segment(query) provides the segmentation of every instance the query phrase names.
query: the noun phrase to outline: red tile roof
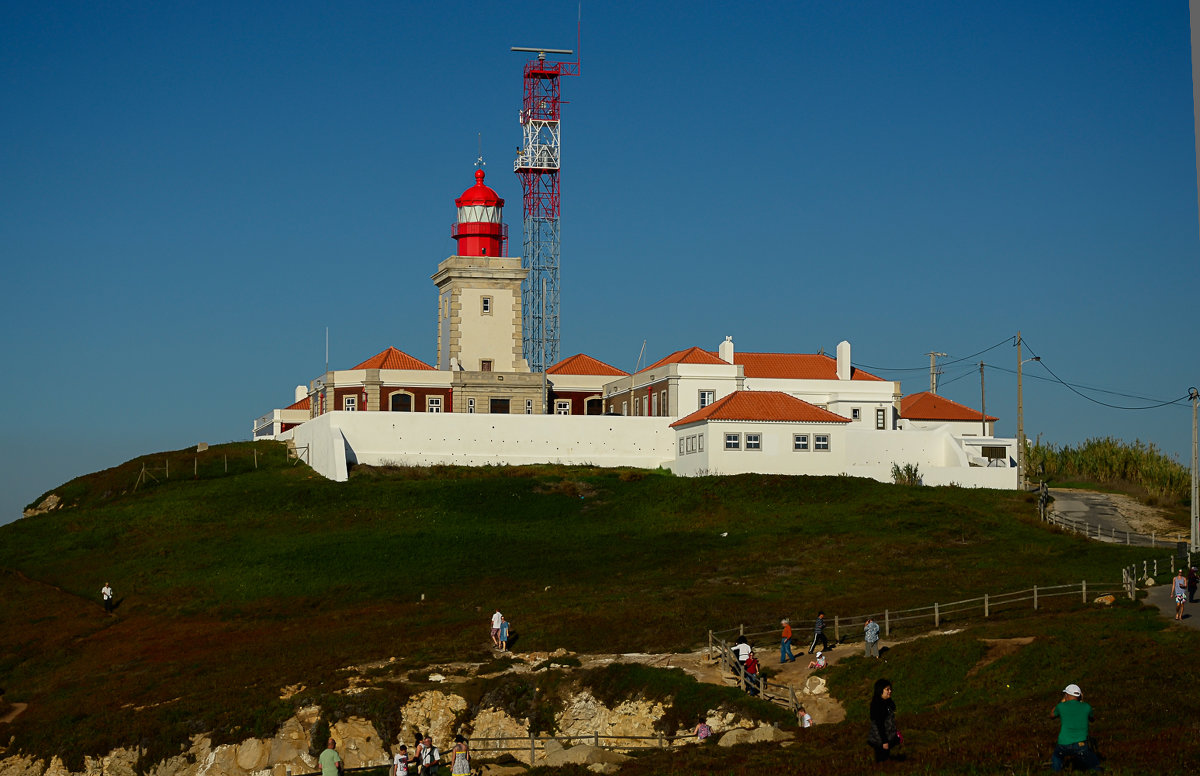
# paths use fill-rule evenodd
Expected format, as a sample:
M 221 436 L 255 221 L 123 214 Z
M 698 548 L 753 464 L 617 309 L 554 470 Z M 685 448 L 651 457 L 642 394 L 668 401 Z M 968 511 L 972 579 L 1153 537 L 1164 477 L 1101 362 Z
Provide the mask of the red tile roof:
M 744 376 L 748 378 L 809 379 L 837 380 L 837 363 L 835 358 L 821 354 L 807 354 L 735 352 L 734 363 L 743 366 Z M 883 379 L 851 366 L 851 380 L 881 381 Z
M 782 392 L 774 391 L 737 391 L 671 424 L 675 427 L 708 420 L 738 420 L 753 421 L 850 423 L 849 419 Z
M 308 410 L 311 408 L 310 401 L 310 397 L 305 397 L 305 398 L 292 404 L 285 408 L 288 410 Z
M 980 422 L 982 413 L 944 397 L 926 391 L 903 397 L 901 401 L 901 417 L 905 419 L 935 421 L 973 421 Z M 987 421 L 997 421 L 998 418 L 988 415 Z
M 584 375 L 627 376 L 628 373 L 599 360 L 584 354 L 577 354 L 562 360 L 546 369 L 547 374 Z
M 639 373 L 671 363 L 706 364 L 726 365 L 726 363 L 714 354 L 697 347 L 693 347 L 683 350 L 677 351 L 642 369 Z
M 431 366 L 393 347 L 389 347 L 384 351 L 353 367 L 354 370 L 365 369 L 425 370 L 434 370 Z

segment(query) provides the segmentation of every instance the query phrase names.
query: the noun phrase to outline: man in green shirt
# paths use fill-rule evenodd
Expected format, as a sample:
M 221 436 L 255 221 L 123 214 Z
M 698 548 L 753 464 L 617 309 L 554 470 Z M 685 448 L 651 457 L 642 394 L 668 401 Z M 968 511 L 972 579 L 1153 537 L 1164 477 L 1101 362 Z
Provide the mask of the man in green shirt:
M 321 768 L 322 776 L 340 776 L 342 768 L 342 761 L 335 748 L 336 744 L 334 739 L 330 737 L 327 743 L 327 747 L 321 754 L 319 758 L 319 763 Z
M 1077 684 L 1069 684 L 1063 691 L 1062 699 L 1053 710 L 1053 716 L 1061 720 L 1060 732 L 1052 754 L 1052 769 L 1057 772 L 1063 770 L 1066 757 L 1071 757 L 1086 770 L 1100 767 L 1099 760 L 1088 744 L 1089 723 L 1093 718 L 1092 707 L 1081 700 L 1082 690 Z

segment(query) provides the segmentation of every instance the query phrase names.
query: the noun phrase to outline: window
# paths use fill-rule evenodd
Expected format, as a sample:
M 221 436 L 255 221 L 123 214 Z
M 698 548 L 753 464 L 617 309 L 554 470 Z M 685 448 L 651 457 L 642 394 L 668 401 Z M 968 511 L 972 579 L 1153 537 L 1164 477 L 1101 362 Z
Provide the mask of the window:
M 570 400 L 555 400 L 555 414 L 560 415 L 571 415 L 571 404 Z
M 650 398 L 650 410 L 648 414 L 656 417 L 659 413 L 659 408 L 658 395 L 651 393 Z
M 688 436 L 687 439 L 686 452 L 691 453 L 695 451 L 695 436 Z
M 861 421 L 861 409 L 856 407 L 851 409 L 851 419 L 854 421 Z
M 633 404 L 633 415 L 638 416 L 640 412 L 640 397 L 635 397 Z
M 808 451 L 810 443 L 809 436 L 808 434 L 795 434 L 793 443 L 794 451 Z
M 490 401 L 489 412 L 492 414 L 509 414 L 510 410 L 510 400 L 506 398 L 502 399 L 498 398 L 492 398 Z
M 488 296 L 481 297 L 481 314 L 486 315 L 492 315 L 492 298 Z
M 682 436 L 679 439 L 679 455 L 685 455 L 685 440 Z
M 621 416 L 628 416 L 628 402 L 623 400 L 622 405 Z
M 343 397 L 343 410 L 348 411 L 357 411 L 357 401 L 358 397 L 355 395 L 347 395 Z
M 830 449 L 830 436 L 827 434 L 816 434 L 814 437 L 814 451 L 823 451 L 828 452 Z
M 740 435 L 735 433 L 727 433 L 725 436 L 725 450 L 741 450 L 740 441 Z
M 715 395 L 714 390 L 699 390 L 699 400 L 698 402 L 699 408 L 703 408 L 713 403 Z
M 697 437 L 697 452 L 704 452 L 704 437 L 703 433 Z
M 875 414 L 875 425 L 877 430 L 886 430 L 886 410 L 883 408 L 877 408 Z
M 426 411 L 430 413 L 442 413 L 442 397 L 438 396 L 438 397 L 431 396 L 426 398 Z
M 533 399 L 527 399 L 525 403 L 525 412 L 530 415 L 533 414 Z
M 390 410 L 393 412 L 412 412 L 412 395 L 407 393 L 398 392 L 390 395 Z
M 467 413 L 475 413 L 475 398 L 467 398 Z
M 489 359 L 481 360 L 481 371 L 488 372 L 493 371 L 493 360 Z
M 667 396 L 667 392 L 664 390 L 659 392 L 659 400 L 660 414 L 664 416 L 668 415 Z
M 745 436 L 745 450 L 761 450 L 761 434 L 755 433 L 747 433 Z

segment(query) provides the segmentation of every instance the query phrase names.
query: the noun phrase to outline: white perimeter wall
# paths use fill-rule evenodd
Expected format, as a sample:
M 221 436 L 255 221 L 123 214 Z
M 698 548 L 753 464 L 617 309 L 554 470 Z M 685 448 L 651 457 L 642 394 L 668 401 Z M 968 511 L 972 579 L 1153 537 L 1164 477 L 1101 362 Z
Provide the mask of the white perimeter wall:
M 924 484 L 1016 489 L 1016 468 L 970 467 L 959 443 L 947 429 L 924 431 L 880 431 L 829 426 L 749 423 L 698 424 L 678 431 L 668 427 L 669 418 L 641 417 L 342 412 L 338 410 L 315 418 L 289 432 L 305 461 L 324 477 L 338 481 L 347 480 L 347 461 L 375 465 L 510 465 L 549 463 L 648 468 L 666 466 L 679 475 L 757 473 L 825 475 L 845 474 L 892 482 L 892 465 L 917 464 Z M 830 433 L 832 448 L 829 453 L 791 451 L 792 433 Z M 762 433 L 762 451 L 724 451 L 724 431 Z M 678 437 L 705 433 L 705 452 L 677 456 Z
M 515 465 L 539 463 L 656 468 L 673 460 L 675 436 L 664 418 L 443 413 L 330 412 L 293 430 L 297 446 L 311 445 L 311 466 L 324 476 L 341 482 L 347 478 L 346 461 L 371 465 Z M 340 467 L 337 461 L 339 446 L 342 452 Z

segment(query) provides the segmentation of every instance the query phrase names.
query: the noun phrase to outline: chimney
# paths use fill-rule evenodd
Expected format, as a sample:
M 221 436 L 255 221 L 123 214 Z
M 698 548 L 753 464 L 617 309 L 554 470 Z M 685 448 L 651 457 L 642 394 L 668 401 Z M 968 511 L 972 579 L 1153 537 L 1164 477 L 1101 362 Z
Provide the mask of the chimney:
M 732 364 L 734 363 L 734 345 L 731 336 L 726 336 L 725 340 L 719 345 L 719 358 L 727 363 Z
M 299 402 L 308 397 L 308 390 L 306 386 L 302 385 L 296 385 L 294 391 L 294 402 Z
M 836 351 L 836 363 L 837 379 L 842 380 L 849 380 L 851 376 L 850 342 L 844 340 L 838 343 Z

